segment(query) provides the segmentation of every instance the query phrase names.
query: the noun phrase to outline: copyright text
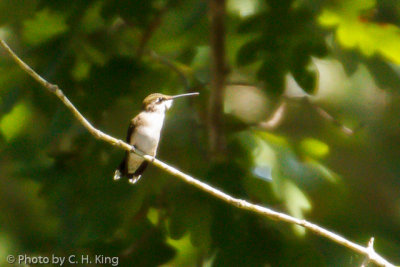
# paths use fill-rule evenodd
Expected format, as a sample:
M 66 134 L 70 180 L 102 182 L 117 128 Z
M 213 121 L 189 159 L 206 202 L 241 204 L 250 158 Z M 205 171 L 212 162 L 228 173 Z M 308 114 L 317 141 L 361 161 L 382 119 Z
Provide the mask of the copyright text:
M 88 264 L 105 265 L 118 266 L 119 262 L 119 257 L 113 257 L 102 255 L 81 255 L 59 256 L 54 255 L 48 256 L 35 256 L 24 254 L 20 255 L 8 255 L 6 259 L 9 264 L 22 264 L 26 265 L 45 264 L 53 264 L 58 266 L 62 266 L 65 264 L 77 264 L 88 265 Z

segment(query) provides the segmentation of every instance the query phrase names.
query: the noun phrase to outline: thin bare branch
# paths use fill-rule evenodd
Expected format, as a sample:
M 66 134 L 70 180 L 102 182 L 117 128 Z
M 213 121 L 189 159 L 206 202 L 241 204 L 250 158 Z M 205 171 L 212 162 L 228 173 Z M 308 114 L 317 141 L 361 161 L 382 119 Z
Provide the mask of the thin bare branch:
M 318 113 L 318 115 L 335 126 L 339 128 L 342 132 L 349 136 L 353 135 L 360 127 L 357 127 L 357 128 L 353 130 L 346 126 L 325 110 L 314 103 L 306 96 L 301 98 L 304 101 L 313 109 Z
M 343 133 L 350 136 L 354 134 L 355 130 L 353 130 L 343 124 L 336 119 L 325 110 L 322 108 L 310 102 L 309 102 L 311 107 L 313 107 L 320 116 L 328 121 L 329 121 L 334 125 L 338 127 Z
M 264 121 L 259 124 L 260 127 L 266 130 L 272 130 L 277 128 L 281 123 L 286 113 L 287 109 L 287 103 L 284 101 L 282 101 L 275 110 L 271 116 L 267 121 Z
M 287 101 L 301 101 L 306 104 L 310 107 L 315 110 L 320 117 L 325 120 L 337 127 L 341 131 L 345 134 L 349 136 L 354 135 L 355 132 L 360 129 L 360 126 L 354 129 L 349 128 L 343 124 L 333 116 L 327 112 L 327 111 L 311 101 L 308 96 L 294 97 L 283 96 L 283 98 L 281 102 L 272 114 L 268 120 L 264 121 L 259 124 L 260 127 L 267 130 L 275 130 L 282 122 L 284 120 L 287 113 Z
M 121 140 L 117 139 L 106 134 L 93 127 L 78 111 L 57 86 L 48 82 L 34 71 L 15 54 L 3 40 L 0 40 L 0 44 L 20 67 L 37 81 L 54 94 L 64 103 L 83 126 L 95 137 L 127 151 L 131 151 L 141 156 L 154 165 L 189 184 L 193 185 L 201 190 L 210 194 L 217 198 L 241 209 L 250 211 L 268 218 L 302 226 L 311 232 L 329 239 L 358 253 L 367 257 L 369 261 L 381 266 L 386 266 L 395 267 L 389 262 L 369 247 L 364 247 L 346 239 L 339 235 L 329 231 L 315 224 L 273 210 L 268 208 L 253 204 L 241 199 L 235 198 L 178 170 L 155 158 L 145 154 L 126 143 Z

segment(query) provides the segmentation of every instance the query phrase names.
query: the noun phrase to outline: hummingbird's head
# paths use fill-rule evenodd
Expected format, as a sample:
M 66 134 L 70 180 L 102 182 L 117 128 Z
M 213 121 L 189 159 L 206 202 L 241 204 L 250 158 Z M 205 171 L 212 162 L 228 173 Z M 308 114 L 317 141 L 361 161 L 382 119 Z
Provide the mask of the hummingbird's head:
M 146 97 L 143 101 L 143 109 L 147 111 L 158 112 L 156 111 L 162 112 L 166 112 L 172 105 L 174 99 L 180 97 L 197 95 L 200 93 L 191 93 L 172 96 L 166 95 L 159 93 L 153 93 Z
M 143 109 L 147 111 L 154 111 L 152 112 L 159 111 L 164 112 L 169 109 L 172 105 L 173 99 L 172 101 L 171 96 L 166 95 L 158 93 L 153 93 L 146 97 L 143 101 Z

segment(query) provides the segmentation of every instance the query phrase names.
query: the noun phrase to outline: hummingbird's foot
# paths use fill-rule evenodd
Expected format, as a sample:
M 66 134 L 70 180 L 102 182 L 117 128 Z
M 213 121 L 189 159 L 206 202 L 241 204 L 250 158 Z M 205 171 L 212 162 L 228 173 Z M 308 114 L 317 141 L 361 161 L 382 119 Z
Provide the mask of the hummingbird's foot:
M 129 179 L 129 183 L 132 184 L 134 184 L 138 182 L 141 177 L 141 175 L 137 176 L 133 176 L 133 178 Z
M 119 169 L 117 169 L 114 174 L 113 179 L 113 180 L 117 180 L 121 179 L 121 173 Z

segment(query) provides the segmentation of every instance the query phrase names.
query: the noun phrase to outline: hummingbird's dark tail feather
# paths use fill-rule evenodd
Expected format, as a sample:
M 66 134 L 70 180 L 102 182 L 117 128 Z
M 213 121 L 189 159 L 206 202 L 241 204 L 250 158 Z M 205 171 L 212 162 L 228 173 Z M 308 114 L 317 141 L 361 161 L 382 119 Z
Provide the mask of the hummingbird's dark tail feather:
M 124 157 L 124 158 L 117 169 L 115 171 L 113 178 L 114 180 L 118 180 L 127 175 L 126 172 L 126 157 Z
M 142 173 L 144 172 L 148 165 L 148 162 L 144 160 L 134 173 L 129 173 L 127 172 L 126 163 L 126 158 L 125 156 L 122 162 L 121 162 L 119 166 L 115 171 L 113 179 L 116 180 L 118 180 L 122 178 L 122 177 L 126 177 L 128 178 L 130 183 L 133 184 L 137 183 L 141 177 Z

